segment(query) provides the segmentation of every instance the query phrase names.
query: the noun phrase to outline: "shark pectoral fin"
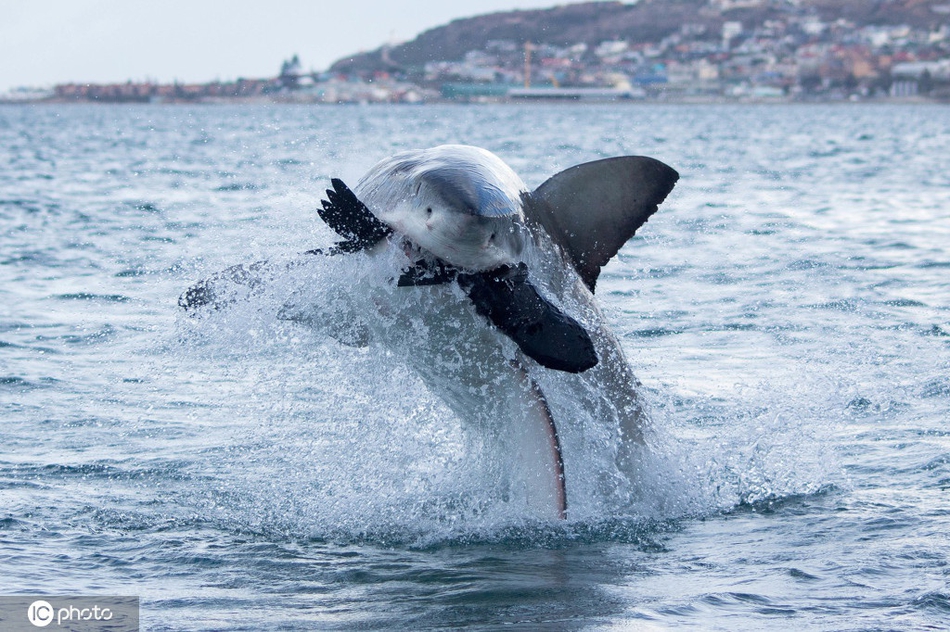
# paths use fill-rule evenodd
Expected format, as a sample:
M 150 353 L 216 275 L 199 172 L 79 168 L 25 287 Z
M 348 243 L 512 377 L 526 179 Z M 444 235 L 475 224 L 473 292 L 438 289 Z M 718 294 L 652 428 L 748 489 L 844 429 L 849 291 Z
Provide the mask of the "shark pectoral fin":
M 671 191 L 680 176 L 676 171 L 658 160 L 641 156 L 624 156 L 590 162 L 574 166 L 553 176 L 532 192 L 524 195 L 524 212 L 529 222 L 541 226 L 567 256 L 590 290 L 594 289 L 600 270 L 653 214 Z
M 331 179 L 333 188 L 326 191 L 328 200 L 322 200 L 322 209 L 317 209 L 321 219 L 345 239 L 328 249 L 307 250 L 302 254 L 330 256 L 360 252 L 374 245 L 392 233 L 391 229 L 376 218 L 370 211 L 340 179 Z M 261 285 L 269 264 L 266 260 L 247 265 L 242 264 L 230 267 L 194 284 L 179 297 L 178 305 L 187 311 L 194 313 L 203 308 L 218 309 L 252 295 Z
M 178 300 L 178 305 L 186 311 L 194 313 L 204 308 L 217 310 L 238 300 L 242 294 L 246 297 L 252 295 L 261 287 L 269 262 L 265 260 L 249 264 L 241 264 L 230 267 L 194 284 L 181 294 Z
M 505 266 L 488 272 L 459 274 L 458 281 L 474 304 L 477 313 L 488 319 L 506 335 L 513 340 L 526 355 L 547 368 L 573 373 L 586 371 L 599 363 L 591 338 L 583 326 L 540 295 L 527 279 L 527 267 L 522 263 L 515 267 Z
M 305 264 L 311 256 L 332 256 L 349 252 L 341 247 L 342 242 L 329 249 L 313 249 L 300 254 L 309 256 L 277 262 L 263 260 L 248 264 L 240 264 L 229 267 L 210 276 L 194 284 L 181 294 L 178 300 L 178 306 L 193 315 L 212 310 L 218 310 L 235 303 L 259 295 L 264 291 L 267 281 L 273 278 L 279 271 L 289 270 Z

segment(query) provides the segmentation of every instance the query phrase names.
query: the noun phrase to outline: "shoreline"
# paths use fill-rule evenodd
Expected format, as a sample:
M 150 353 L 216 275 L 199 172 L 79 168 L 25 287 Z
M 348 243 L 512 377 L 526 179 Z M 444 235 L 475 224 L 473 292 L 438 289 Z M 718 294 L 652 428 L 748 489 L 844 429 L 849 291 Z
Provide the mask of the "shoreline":
M 410 103 L 395 101 L 344 101 L 330 102 L 314 100 L 260 98 L 243 98 L 180 100 L 106 100 L 48 99 L 26 100 L 0 100 L 0 106 L 35 106 L 80 105 L 111 106 L 117 105 L 138 106 L 170 106 L 193 105 L 212 106 L 235 105 L 315 106 L 322 107 L 345 106 L 388 106 L 421 107 L 437 105 L 483 106 L 498 105 L 561 105 L 581 107 L 607 105 L 778 105 L 888 105 L 950 105 L 950 99 L 938 99 L 916 96 L 875 98 L 841 99 L 740 98 L 700 97 L 592 100 L 563 98 L 467 100 L 442 99 Z

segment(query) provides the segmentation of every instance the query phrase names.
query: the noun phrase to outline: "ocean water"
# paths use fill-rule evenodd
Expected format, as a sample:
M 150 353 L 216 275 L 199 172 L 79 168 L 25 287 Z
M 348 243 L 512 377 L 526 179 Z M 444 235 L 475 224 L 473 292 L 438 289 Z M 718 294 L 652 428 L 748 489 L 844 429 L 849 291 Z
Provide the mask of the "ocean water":
M 12 106 L 0 108 L 0 594 L 139 595 L 143 630 L 388 629 L 905 630 L 950 628 L 950 108 L 924 105 L 688 106 L 625 104 L 384 107 L 208 106 Z M 581 509 L 562 522 L 533 521 L 497 494 L 481 452 L 450 411 L 386 348 L 349 349 L 312 329 L 279 319 L 268 301 L 241 303 L 216 318 L 190 319 L 175 304 L 189 284 L 229 265 L 282 256 L 329 244 L 333 237 L 314 212 L 331 176 L 354 183 L 374 162 L 399 150 L 449 142 L 479 145 L 498 153 L 531 187 L 572 164 L 612 155 L 649 154 L 678 169 L 682 178 L 668 200 L 603 273 L 596 293 L 640 381 L 652 420 L 640 480 L 629 488 L 572 500 Z M 564 468 L 585 478 L 600 476 L 603 463 L 573 461 L 567 447 Z M 353 292 L 344 268 L 325 292 Z

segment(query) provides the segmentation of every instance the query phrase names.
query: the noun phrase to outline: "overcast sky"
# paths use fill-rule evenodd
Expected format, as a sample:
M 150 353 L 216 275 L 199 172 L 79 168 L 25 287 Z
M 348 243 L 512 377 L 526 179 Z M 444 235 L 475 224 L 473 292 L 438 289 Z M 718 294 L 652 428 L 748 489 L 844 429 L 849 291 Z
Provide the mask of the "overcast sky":
M 457 18 L 504 10 L 547 7 L 572 2 L 566 0 L 355 0 L 0 0 L 0 93 L 17 86 L 43 87 L 66 82 L 115 82 L 151 80 L 193 82 L 276 76 L 282 61 L 298 53 L 305 70 L 324 70 L 335 60 L 352 53 L 376 48 L 385 43 L 412 40 L 418 33 Z

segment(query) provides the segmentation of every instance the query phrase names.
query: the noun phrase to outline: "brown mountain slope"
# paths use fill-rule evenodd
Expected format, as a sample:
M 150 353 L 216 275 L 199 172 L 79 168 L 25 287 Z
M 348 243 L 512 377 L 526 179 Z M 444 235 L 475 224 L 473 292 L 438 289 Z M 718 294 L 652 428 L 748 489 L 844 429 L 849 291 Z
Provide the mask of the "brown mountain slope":
M 348 72 L 418 68 L 430 60 L 460 60 L 469 50 L 482 50 L 491 40 L 508 40 L 520 44 L 528 41 L 562 46 L 583 42 L 591 46 L 606 40 L 623 39 L 632 42 L 656 42 L 677 31 L 685 24 L 703 25 L 712 33 L 717 33 L 725 20 L 739 20 L 748 27 L 785 15 L 812 12 L 828 22 L 842 17 L 858 24 L 906 24 L 919 27 L 932 27 L 950 21 L 948 14 L 934 11 L 933 7 L 950 7 L 950 0 L 768 0 L 758 7 L 720 11 L 709 0 L 642 0 L 634 5 L 617 2 L 593 2 L 553 7 L 549 9 L 502 12 L 454 20 L 446 25 L 426 31 L 411 41 L 388 49 L 383 48 L 341 59 L 331 66 L 331 71 Z

